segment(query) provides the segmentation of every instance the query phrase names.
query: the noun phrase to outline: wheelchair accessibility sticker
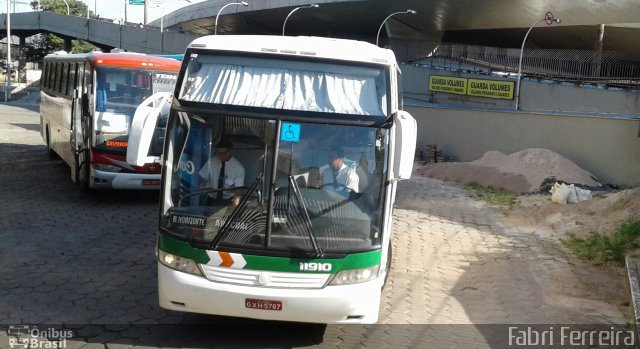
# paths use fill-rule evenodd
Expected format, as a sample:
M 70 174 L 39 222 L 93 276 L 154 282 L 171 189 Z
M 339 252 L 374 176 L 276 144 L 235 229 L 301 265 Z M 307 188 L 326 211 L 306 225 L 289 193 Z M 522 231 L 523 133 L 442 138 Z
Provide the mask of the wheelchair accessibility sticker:
M 286 142 L 300 142 L 300 137 L 301 125 L 294 123 L 283 122 L 281 130 L 281 136 L 280 140 Z

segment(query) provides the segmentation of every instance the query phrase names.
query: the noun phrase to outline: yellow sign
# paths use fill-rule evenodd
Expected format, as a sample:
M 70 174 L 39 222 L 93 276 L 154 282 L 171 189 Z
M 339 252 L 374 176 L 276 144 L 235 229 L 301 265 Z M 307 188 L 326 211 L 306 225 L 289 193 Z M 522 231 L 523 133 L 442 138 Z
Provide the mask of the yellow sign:
M 440 92 L 452 93 L 457 94 L 466 94 L 467 86 L 467 78 L 459 78 L 444 76 L 436 76 L 432 75 L 430 77 L 428 89 L 431 91 Z
M 471 79 L 431 75 L 429 81 L 429 91 L 450 93 L 489 98 L 504 99 L 513 99 L 515 82 L 506 81 Z
M 468 87 L 467 94 L 473 96 L 502 99 L 512 99 L 514 95 L 514 82 L 490 80 L 468 79 Z

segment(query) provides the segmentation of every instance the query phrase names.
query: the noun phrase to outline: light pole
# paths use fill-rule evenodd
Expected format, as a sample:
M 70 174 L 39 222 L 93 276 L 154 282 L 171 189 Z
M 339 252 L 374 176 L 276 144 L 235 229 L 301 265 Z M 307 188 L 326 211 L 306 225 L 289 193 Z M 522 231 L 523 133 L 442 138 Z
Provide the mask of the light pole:
M 516 87 L 515 104 L 515 110 L 517 111 L 519 108 L 520 86 L 521 81 L 522 69 L 523 52 L 526 41 L 529 34 L 534 27 L 541 22 L 545 21 L 548 26 L 554 23 L 559 23 L 562 21 L 558 18 L 554 18 L 552 12 L 547 12 L 544 18 L 533 23 L 526 33 L 522 43 L 519 58 L 518 70 Z
M 382 22 L 377 33 L 376 38 L 376 46 L 379 46 L 379 37 L 382 29 L 386 21 L 393 16 L 397 14 L 415 14 L 418 12 L 417 11 L 410 9 L 406 9 L 408 10 L 393 13 L 386 17 Z
M 283 24 L 282 32 L 282 36 L 286 35 L 285 34 L 285 28 L 287 21 L 292 14 L 298 10 L 302 8 L 317 8 L 320 6 L 317 4 L 309 4 L 311 5 L 302 6 L 294 8 L 287 16 Z
M 7 45 L 7 73 L 5 81 L 6 82 L 5 91 L 5 101 L 8 101 L 10 96 L 11 76 L 11 43 L 10 20 L 10 2 L 11 1 L 7 0 L 7 8 L 6 23 L 7 39 L 6 37 Z
M 244 1 L 240 2 L 237 2 L 229 3 L 223 6 L 218 12 L 216 16 L 214 27 L 214 35 L 217 35 L 218 21 L 219 16 L 224 9 L 229 6 L 234 5 L 241 5 L 247 7 L 248 5 L 248 3 Z
M 161 33 L 163 32 L 163 28 L 164 28 L 163 24 L 164 14 L 165 7 L 161 6 L 162 5 L 157 5 L 157 7 L 161 9 L 160 24 L 160 29 Z M 192 3 L 191 0 L 183 0 L 189 3 Z
M 70 8 L 68 2 L 65 0 L 62 1 L 66 4 L 67 10 L 67 15 L 70 15 Z

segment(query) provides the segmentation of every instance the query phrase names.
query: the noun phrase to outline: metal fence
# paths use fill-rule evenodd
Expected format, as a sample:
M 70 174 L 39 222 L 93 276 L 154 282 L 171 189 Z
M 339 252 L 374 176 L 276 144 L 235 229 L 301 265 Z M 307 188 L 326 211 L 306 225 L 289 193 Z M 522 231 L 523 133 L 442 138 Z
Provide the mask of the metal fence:
M 590 83 L 624 87 L 640 88 L 640 58 L 610 51 L 602 52 L 583 50 L 527 49 L 523 50 L 522 66 L 522 75 L 544 79 L 582 83 Z M 517 75 L 520 55 L 520 49 L 479 46 L 445 43 L 438 43 L 422 57 L 408 58 L 412 63 L 427 64 L 436 67 L 465 70 L 480 73 L 512 75 Z

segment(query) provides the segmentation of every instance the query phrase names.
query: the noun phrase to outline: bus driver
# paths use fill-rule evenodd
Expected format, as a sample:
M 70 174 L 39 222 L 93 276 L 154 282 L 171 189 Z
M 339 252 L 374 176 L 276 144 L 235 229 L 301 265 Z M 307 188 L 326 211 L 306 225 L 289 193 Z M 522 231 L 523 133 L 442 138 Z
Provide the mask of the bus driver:
M 216 188 L 221 189 L 214 193 L 210 194 L 209 198 L 221 203 L 225 202 L 234 205 L 238 205 L 242 193 L 239 189 L 234 191 L 226 190 L 222 190 L 231 188 L 244 186 L 245 169 L 241 163 L 233 157 L 233 143 L 226 139 L 221 139 L 215 146 L 215 157 L 210 158 L 198 173 L 201 178 L 201 187 Z
M 330 150 L 328 157 L 328 161 L 329 167 L 325 169 L 322 173 L 323 187 L 325 190 L 334 191 L 342 196 L 346 199 L 351 192 L 357 193 L 359 185 L 359 178 L 355 171 L 349 167 L 344 162 L 344 152 L 342 148 L 338 147 L 335 147 Z

